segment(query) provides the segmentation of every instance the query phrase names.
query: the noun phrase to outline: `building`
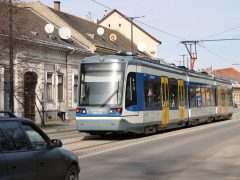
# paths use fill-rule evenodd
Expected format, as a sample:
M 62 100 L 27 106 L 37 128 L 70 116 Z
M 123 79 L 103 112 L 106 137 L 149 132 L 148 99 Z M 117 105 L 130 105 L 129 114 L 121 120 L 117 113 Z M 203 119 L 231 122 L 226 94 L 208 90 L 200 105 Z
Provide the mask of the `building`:
M 148 33 L 135 23 L 132 20 L 131 22 L 131 17 L 126 16 L 117 10 L 115 9 L 101 19 L 98 23 L 100 25 L 117 31 L 124 35 L 127 39 L 131 41 L 131 28 L 133 31 L 133 43 L 136 45 L 142 45 L 145 50 L 145 52 L 148 56 L 156 58 L 158 54 L 158 46 L 162 43 L 154 37 Z M 128 51 L 131 51 L 131 46 L 128 46 Z
M 88 21 L 61 11 L 60 2 L 56 1 L 53 8 L 46 6 L 40 2 L 30 3 L 24 3 L 18 4 L 18 7 L 14 6 L 13 17 L 13 40 L 11 41 L 13 45 L 14 75 L 14 111 L 17 115 L 31 118 L 38 124 L 51 120 L 57 119 L 58 112 L 68 112 L 68 117 L 73 118 L 75 113 L 75 109 L 77 102 L 78 64 L 85 57 L 100 54 L 114 54 L 120 51 L 127 51 L 131 43 L 125 36 L 118 32 L 104 27 L 104 35 L 97 35 L 97 30 L 101 25 Z M 0 3 L 0 14 L 4 19 L 5 24 L 1 24 L 0 31 L 0 109 L 8 110 L 9 106 L 9 56 L 10 46 L 8 26 L 8 4 Z M 71 30 L 71 38 L 65 39 L 59 36 L 59 29 L 66 27 Z M 54 31 L 50 34 L 46 33 L 44 29 L 49 22 L 53 25 Z M 114 41 L 108 37 L 113 34 L 118 38 Z M 145 55 L 137 50 L 135 45 L 134 50 L 140 54 Z
M 240 105 L 240 72 L 233 68 L 223 68 L 225 69 L 221 69 L 213 70 L 213 74 L 222 78 L 224 78 L 232 81 L 233 89 L 233 103 L 238 105 L 239 107 Z

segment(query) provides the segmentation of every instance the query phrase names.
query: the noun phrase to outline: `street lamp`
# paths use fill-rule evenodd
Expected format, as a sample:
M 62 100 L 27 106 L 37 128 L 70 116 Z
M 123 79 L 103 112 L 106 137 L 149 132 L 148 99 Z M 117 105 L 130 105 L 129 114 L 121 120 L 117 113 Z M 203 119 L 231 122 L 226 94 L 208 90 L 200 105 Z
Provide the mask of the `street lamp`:
M 133 20 L 138 18 L 142 18 L 146 16 L 145 15 L 143 16 L 129 17 L 128 17 L 131 21 L 131 51 L 133 54 Z

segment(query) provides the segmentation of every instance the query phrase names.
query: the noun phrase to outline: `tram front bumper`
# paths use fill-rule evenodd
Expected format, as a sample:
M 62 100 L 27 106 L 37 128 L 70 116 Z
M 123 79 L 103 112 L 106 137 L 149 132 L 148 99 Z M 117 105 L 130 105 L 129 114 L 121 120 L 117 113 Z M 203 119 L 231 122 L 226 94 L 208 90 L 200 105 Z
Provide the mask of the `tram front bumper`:
M 77 129 L 80 131 L 118 131 L 125 131 L 126 129 L 126 121 L 120 117 L 93 117 L 80 117 L 82 118 L 77 117 L 76 120 L 77 125 Z

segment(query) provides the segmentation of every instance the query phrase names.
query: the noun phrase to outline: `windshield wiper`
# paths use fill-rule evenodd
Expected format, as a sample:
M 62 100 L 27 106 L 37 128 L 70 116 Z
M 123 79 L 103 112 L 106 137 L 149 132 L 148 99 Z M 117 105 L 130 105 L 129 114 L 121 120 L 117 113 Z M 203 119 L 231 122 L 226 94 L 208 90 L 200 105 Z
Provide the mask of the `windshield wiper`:
M 100 106 L 100 107 L 104 107 L 114 96 L 116 93 L 117 95 L 117 105 L 118 103 L 118 97 L 119 87 L 119 83 L 118 81 L 118 86 L 117 90 L 116 90 L 103 102 Z

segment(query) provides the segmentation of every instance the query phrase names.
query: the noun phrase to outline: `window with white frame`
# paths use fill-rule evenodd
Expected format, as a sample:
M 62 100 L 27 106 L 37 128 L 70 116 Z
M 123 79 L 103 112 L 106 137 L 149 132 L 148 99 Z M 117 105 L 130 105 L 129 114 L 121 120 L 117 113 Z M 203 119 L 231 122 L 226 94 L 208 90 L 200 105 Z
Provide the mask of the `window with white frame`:
M 76 103 L 78 99 L 78 91 L 77 93 L 78 89 L 78 76 L 74 76 L 74 88 L 73 86 L 74 92 L 74 103 Z
M 53 88 L 52 77 L 53 77 L 52 73 L 47 73 L 47 82 L 46 87 L 47 85 L 46 89 L 47 87 L 47 99 L 48 101 L 52 101 L 53 99 Z
M 58 100 L 63 100 L 63 74 L 59 74 L 58 77 Z

